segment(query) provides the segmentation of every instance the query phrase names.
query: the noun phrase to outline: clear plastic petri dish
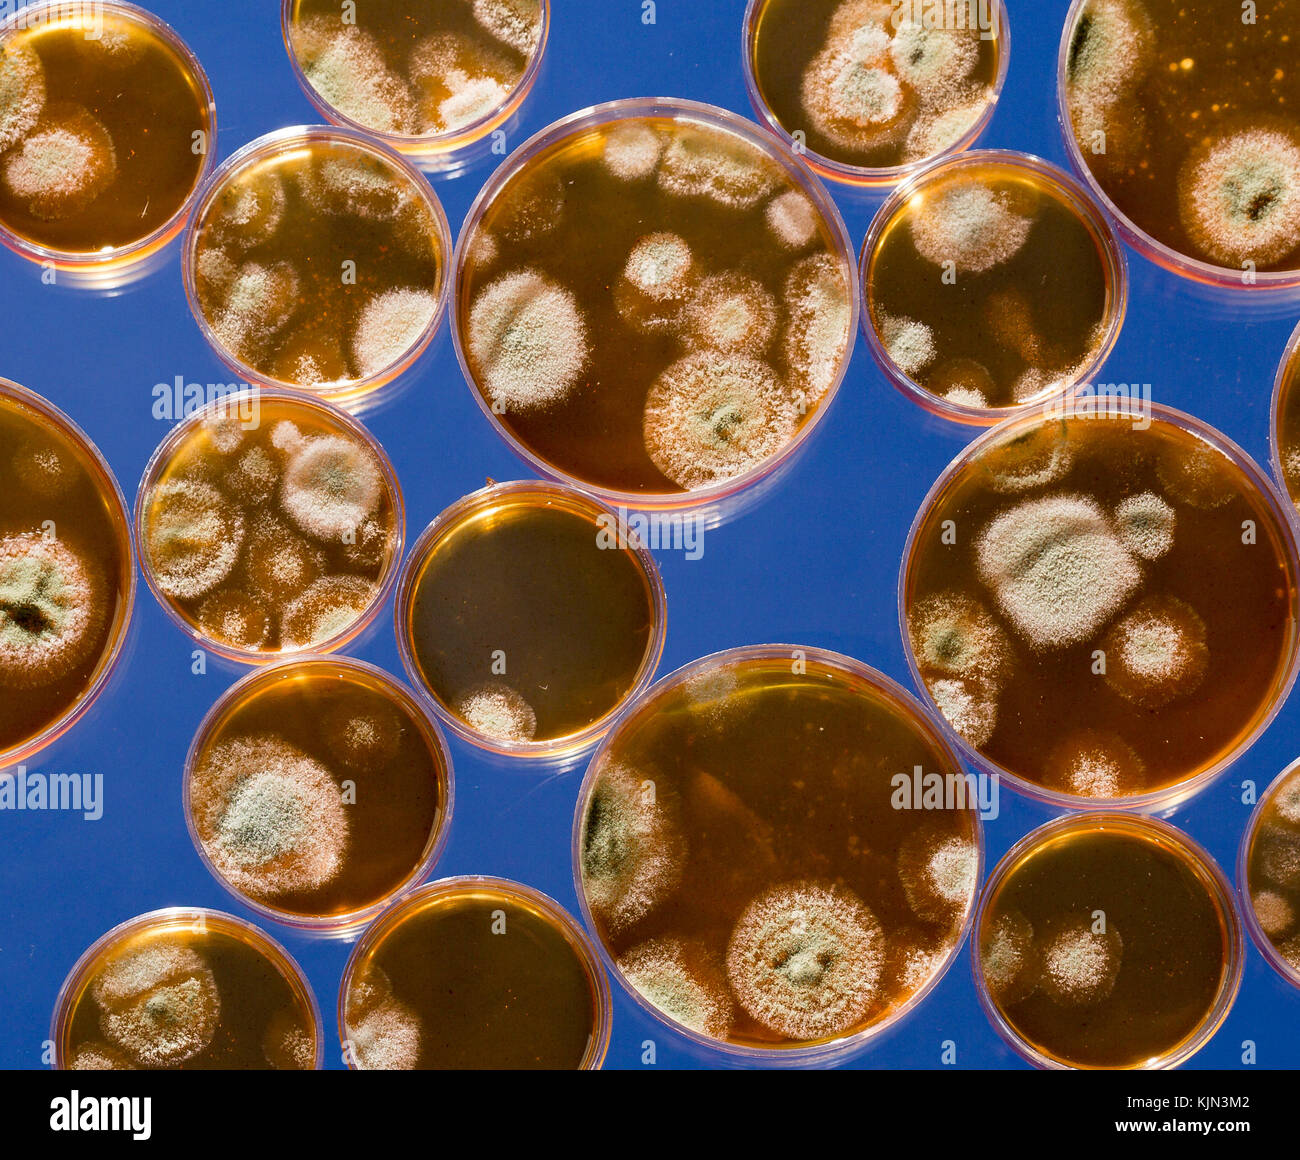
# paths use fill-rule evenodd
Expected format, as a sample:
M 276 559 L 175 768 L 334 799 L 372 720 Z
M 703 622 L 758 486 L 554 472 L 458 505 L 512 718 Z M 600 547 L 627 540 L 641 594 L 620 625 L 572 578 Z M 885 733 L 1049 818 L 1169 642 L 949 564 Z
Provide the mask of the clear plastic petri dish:
M 491 485 L 459 500 L 433 521 L 414 545 L 404 565 L 394 608 L 398 647 L 409 678 L 449 729 L 475 746 L 506 757 L 557 758 L 578 754 L 601 738 L 622 710 L 651 683 L 663 651 L 666 628 L 666 601 L 658 565 L 622 514 L 580 492 L 557 483 L 526 481 Z
M 56 270 L 93 273 L 97 277 L 140 266 L 170 242 L 183 227 L 200 186 L 212 168 L 217 116 L 211 88 L 199 61 L 168 25 L 141 7 L 112 0 L 80 4 L 43 0 L 11 12 L 0 27 L 0 242 L 23 257 Z
M 920 1004 L 956 958 L 973 914 L 983 859 L 980 789 L 964 773 L 941 729 L 903 688 L 855 660 L 819 649 L 766 645 L 729 650 L 691 663 L 657 683 L 628 710 L 594 756 L 579 791 L 572 845 L 576 889 L 583 917 L 612 973 L 649 1017 L 712 1054 L 746 1066 L 828 1066 L 854 1055 Z
M 846 370 L 857 328 L 855 256 L 839 212 L 814 174 L 763 130 L 727 111 L 693 102 L 661 98 L 617 101 L 576 113 L 537 133 L 499 167 L 471 207 L 454 258 L 453 337 L 463 372 L 485 417 L 532 468 L 625 508 L 656 509 L 697 507 L 732 495 L 776 470 L 807 439 L 827 411 Z
M 372 623 L 397 580 L 405 535 L 402 491 L 386 451 L 358 420 L 328 403 L 300 393 L 252 389 L 214 399 L 178 424 L 154 451 L 137 492 L 134 523 L 137 548 L 146 582 L 170 618 L 203 648 L 236 662 L 260 664 L 297 654 L 333 652 L 347 645 Z
M 519 883 L 493 877 L 464 876 L 439 880 L 412 891 L 388 908 L 363 934 L 344 968 L 337 1016 L 345 1061 L 355 1070 L 593 1070 L 602 1067 L 610 1039 L 612 1006 L 608 984 L 593 947 L 577 923 L 552 898 Z
M 985 426 L 1072 393 L 1090 382 L 1112 350 L 1123 324 L 1128 292 L 1127 264 L 1113 229 L 1087 193 L 1067 175 L 1037 157 L 1008 151 L 980 150 L 933 163 L 897 188 L 872 221 L 861 255 L 862 325 L 872 353 L 884 373 L 903 393 L 935 415 L 962 423 Z
M 1300 32 L 1300 2 L 1280 0 L 1257 13 L 1253 4 L 1228 11 L 1211 0 L 1075 0 L 1066 18 L 1058 58 L 1058 108 L 1067 154 L 1132 246 L 1155 264 L 1194 281 L 1229 288 L 1276 288 L 1300 286 L 1300 120 L 1294 110 L 1300 98 L 1291 42 Z
M 1130 814 L 1089 812 L 1056 819 L 1020 840 L 994 868 L 982 893 L 973 936 L 972 968 L 981 1007 L 1004 1041 L 1025 1060 L 1043 1069 L 1163 1070 L 1178 1067 L 1203 1047 L 1223 1024 L 1235 1000 L 1243 972 L 1244 944 L 1231 886 L 1208 853 L 1170 824 Z
M 849 185 L 876 186 L 896 183 L 938 158 L 966 149 L 978 138 L 992 116 L 1006 76 L 1010 54 L 1009 22 L 1003 1 L 927 3 L 896 0 L 749 0 L 744 19 L 742 54 L 746 87 L 757 116 L 823 177 Z
M 323 1064 L 323 1035 L 317 1002 L 299 966 L 284 948 L 252 924 L 214 909 L 174 907 L 150 912 L 116 926 L 98 940 L 81 956 L 58 993 L 51 1029 L 56 1070 L 317 1070 Z
M 1112 396 L 1084 398 L 1004 422 L 972 444 L 942 474 L 921 506 L 907 541 L 900 578 L 900 621 L 908 662 L 917 686 L 946 721 L 968 759 L 1028 796 L 1060 808 L 1168 809 L 1205 788 L 1250 747 L 1283 705 L 1300 663 L 1300 571 L 1296 533 L 1271 482 L 1245 452 L 1206 423 L 1162 405 Z
M 457 166 L 471 147 L 507 123 L 523 104 L 540 71 L 549 31 L 550 0 L 476 0 L 471 4 L 412 0 L 357 6 L 350 15 L 333 0 L 282 0 L 282 31 L 291 66 L 308 99 L 329 122 L 365 132 L 425 168 L 439 170 Z
M 85 714 L 105 688 L 122 655 L 134 605 L 135 565 L 127 507 L 110 466 L 84 432 L 66 415 L 41 396 L 0 377 L 0 552 L 0 770 L 32 757 L 59 738 Z
M 1240 846 L 1237 869 L 1240 903 L 1246 929 L 1265 960 L 1289 983 L 1300 988 L 1300 807 L 1300 759 L 1281 772 L 1260 798 L 1251 815 Z
M 1274 474 L 1280 489 L 1289 500 L 1292 517 L 1300 520 L 1300 386 L 1300 326 L 1289 340 L 1280 365 L 1274 388 L 1271 412 L 1271 448 Z
M 359 131 L 338 127 L 291 127 L 258 138 L 229 157 L 204 185 L 186 235 L 182 264 L 187 297 L 197 325 L 218 356 L 246 384 L 295 389 L 347 404 L 359 402 L 402 375 L 428 347 L 441 322 L 449 290 L 447 267 L 453 244 L 445 213 L 428 182 L 412 164 Z
M 202 862 L 224 888 L 260 915 L 302 930 L 335 935 L 351 933 L 372 919 L 392 898 L 419 884 L 431 872 L 447 842 L 453 805 L 452 761 L 441 732 L 406 688 L 375 666 L 345 658 L 306 657 L 259 669 L 243 678 L 222 696 L 200 725 L 186 759 L 183 799 L 188 830 Z

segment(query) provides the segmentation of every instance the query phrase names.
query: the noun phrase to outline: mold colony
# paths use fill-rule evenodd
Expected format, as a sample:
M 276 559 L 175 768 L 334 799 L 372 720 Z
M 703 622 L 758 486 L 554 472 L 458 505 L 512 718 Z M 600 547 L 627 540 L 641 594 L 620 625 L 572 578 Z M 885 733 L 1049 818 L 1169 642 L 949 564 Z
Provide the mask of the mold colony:
M 1239 874 L 1246 905 L 1252 913 L 1254 933 L 1267 957 L 1284 975 L 1300 986 L 1300 763 L 1295 763 L 1277 779 L 1260 801 L 1243 842 Z

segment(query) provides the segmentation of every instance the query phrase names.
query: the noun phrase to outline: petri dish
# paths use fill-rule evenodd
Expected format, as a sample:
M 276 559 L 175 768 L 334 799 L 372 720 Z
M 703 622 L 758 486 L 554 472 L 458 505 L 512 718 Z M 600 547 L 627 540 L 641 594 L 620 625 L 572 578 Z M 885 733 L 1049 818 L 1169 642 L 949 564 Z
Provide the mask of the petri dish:
M 342 128 L 294 127 L 264 135 L 229 157 L 204 186 L 186 236 L 183 267 L 187 295 L 196 323 L 221 360 L 246 384 L 297 389 L 340 402 L 356 403 L 402 375 L 427 347 L 441 322 L 448 292 L 447 267 L 452 241 L 444 211 L 428 182 L 410 163 L 358 131 Z
M 1300 760 L 1283 771 L 1266 790 L 1253 811 L 1241 844 L 1237 874 L 1245 925 L 1262 956 L 1287 982 L 1300 987 L 1300 872 Z
M 456 249 L 453 336 L 462 369 L 484 414 L 531 467 L 616 504 L 642 509 L 694 507 L 732 494 L 774 471 L 807 438 L 829 406 L 847 367 L 857 322 L 856 267 L 840 215 L 813 173 L 754 125 L 715 107 L 670 98 L 617 101 L 571 115 L 534 136 L 495 171 L 468 215 Z
M 917 686 L 947 722 L 971 762 L 1031 797 L 1062 808 L 1167 809 L 1204 788 L 1248 748 L 1272 720 L 1294 682 L 1297 665 L 1297 537 L 1268 478 L 1242 450 L 1208 425 L 1163 405 L 1096 397 L 1006 421 L 969 446 L 940 477 L 922 505 L 908 539 L 900 580 L 900 619 L 908 661 Z
M 1300 326 L 1291 337 L 1280 365 L 1274 391 L 1272 410 L 1272 446 L 1273 468 L 1279 487 L 1290 501 L 1293 515 L 1300 517 L 1300 391 L 1296 385 L 1300 377 Z
M 127 508 L 111 468 L 91 441 L 68 416 L 37 394 L 0 377 L 0 769 L 34 756 L 75 724 L 102 693 L 122 653 L 134 605 L 135 567 Z
M 320 400 L 286 391 L 254 390 L 214 399 L 177 425 L 158 447 L 146 468 L 135 502 L 135 532 L 144 578 L 167 614 L 202 647 L 238 663 L 262 663 L 305 652 L 333 652 L 353 640 L 372 622 L 396 581 L 405 533 L 401 488 L 383 447 L 356 419 Z
M 965 938 L 981 874 L 983 845 L 976 786 L 966 777 L 942 732 L 900 686 L 852 659 L 816 649 L 769 645 L 731 650 L 695 661 L 655 684 L 622 718 L 594 756 L 579 791 L 573 838 L 575 880 L 582 913 L 614 975 L 649 1016 L 700 1046 L 749 1066 L 807 1066 L 840 1063 L 916 1007 L 943 975 Z
M 608 983 L 588 939 L 572 918 L 549 897 L 521 884 L 494 877 L 464 876 L 437 881 L 411 892 L 388 909 L 366 930 L 347 963 L 341 986 L 338 1017 L 346 1062 L 356 1070 L 587 1070 L 601 1067 L 610 1041 L 611 1004 Z
M 1229 287 L 1300 286 L 1300 85 L 1293 68 L 1294 38 L 1300 34 L 1300 4 L 1295 0 L 1225 7 L 1209 0 L 1075 0 L 1066 18 L 1058 59 L 1059 114 L 1071 163 L 1096 193 L 1130 244 L 1151 261 L 1195 281 Z
M 201 859 L 220 884 L 260 915 L 306 930 L 337 933 L 353 930 L 373 918 L 389 899 L 422 881 L 435 865 L 448 836 L 453 797 L 451 758 L 441 734 L 410 692 L 376 667 L 356 660 L 310 656 L 257 670 L 233 686 L 213 707 L 198 730 L 186 761 L 184 803 L 188 829 Z
M 559 484 L 527 481 L 492 485 L 462 499 L 438 516 L 417 541 L 404 566 L 394 607 L 398 645 L 411 684 L 424 691 L 441 720 L 461 738 L 505 757 L 558 757 L 578 753 L 601 737 L 622 708 L 651 682 L 662 652 L 666 627 L 666 602 L 657 563 L 619 514 L 580 492 Z
M 972 962 L 980 1002 L 995 1028 L 1018 1055 L 1043 1069 L 1169 1069 L 1184 1063 L 1212 1037 L 1227 1016 L 1240 986 L 1244 945 L 1230 885 L 1205 851 L 1169 824 L 1128 814 L 1093 812 L 1058 818 L 1021 839 L 993 870 L 982 895 L 975 929 Z
M 283 37 L 295 75 L 312 104 L 330 122 L 366 132 L 425 167 L 439 169 L 456 164 L 468 148 L 504 125 L 525 101 L 541 67 L 549 28 L 550 0 L 474 0 L 470 3 L 418 0 L 367 0 L 347 11 L 332 0 L 282 0 Z
M 211 88 L 199 61 L 169 26 L 142 8 L 112 0 L 72 5 L 55 0 L 20 7 L 0 23 L 0 242 L 31 261 L 101 276 L 111 269 L 135 267 L 163 248 L 183 227 L 199 187 L 211 168 L 217 120 Z
M 895 184 L 931 161 L 971 146 L 991 118 L 1006 75 L 1010 51 L 1009 24 L 1003 0 L 942 0 L 938 3 L 885 0 L 749 0 L 743 29 L 743 66 L 749 97 L 758 117 L 825 178 L 856 186 Z
M 315 1070 L 323 1063 L 323 1037 L 317 1003 L 298 965 L 281 946 L 252 924 L 216 910 L 177 907 L 150 912 L 111 929 L 81 956 L 59 992 L 50 1036 L 57 1070 Z
M 1030 155 L 983 149 L 934 163 L 896 189 L 874 219 L 862 250 L 863 328 L 878 365 L 903 393 L 936 415 L 959 422 L 986 426 L 1072 392 L 1090 381 L 1117 341 L 1127 302 L 1127 269 L 1122 249 L 1109 223 L 1081 187 L 1061 171 Z

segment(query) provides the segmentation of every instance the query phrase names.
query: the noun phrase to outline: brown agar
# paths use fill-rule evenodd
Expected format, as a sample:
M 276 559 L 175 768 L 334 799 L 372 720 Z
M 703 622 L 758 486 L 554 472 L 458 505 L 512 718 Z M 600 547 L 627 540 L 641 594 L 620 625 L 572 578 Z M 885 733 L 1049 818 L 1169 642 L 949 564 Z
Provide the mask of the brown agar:
M 313 1070 L 322 1066 L 323 1044 L 317 1004 L 298 966 L 284 949 L 253 925 L 214 910 L 173 908 L 144 914 L 109 931 L 85 952 L 64 983 L 56 1007 L 51 1035 L 55 1048 L 55 1066 L 62 1070 Z
M 134 599 L 135 569 L 128 514 L 113 472 L 95 447 L 70 419 L 41 396 L 0 378 L 0 769 L 34 755 L 71 727 L 101 693 L 123 649 Z
M 335 651 L 359 634 L 373 618 L 396 579 L 404 532 L 402 495 L 391 465 L 377 441 L 352 417 L 320 400 L 291 392 L 253 391 L 218 399 L 178 425 L 157 449 L 145 472 L 136 501 L 136 534 L 144 576 L 165 610 L 204 647 L 230 659 L 258 663 L 293 653 Z
M 1265 5 L 1235 5 L 1206 0 L 1076 0 L 1066 20 L 1059 61 L 1058 92 L 1067 148 L 1074 164 L 1112 210 L 1126 236 L 1150 259 L 1193 279 L 1224 285 L 1296 285 L 1300 280 L 1300 77 L 1293 65 L 1300 32 L 1300 1 L 1281 0 Z
M 228 159 L 205 185 L 187 235 L 183 265 L 186 289 L 196 321 L 216 352 L 246 383 L 296 388 L 339 401 L 358 400 L 398 377 L 426 349 L 441 320 L 448 290 L 447 265 L 451 251 L 450 229 L 438 199 L 418 169 L 363 134 L 346 128 L 283 129 L 252 142 Z
M 569 915 L 547 896 L 520 884 L 487 876 L 444 879 L 411 892 L 384 912 L 363 935 L 345 969 L 339 1000 L 339 1022 L 347 1063 L 360 1070 L 595 1069 L 602 1065 L 609 1043 L 611 1008 L 608 984 L 590 941 Z
M 1097 402 L 1094 413 L 1054 414 L 1051 409 L 1005 422 L 962 454 L 937 482 L 917 515 L 905 554 L 900 586 L 900 616 L 913 677 L 979 764 L 1034 797 L 1071 807 L 1100 799 L 1127 809 L 1169 805 L 1201 789 L 1244 751 L 1274 717 L 1297 672 L 1297 540 L 1272 485 L 1246 454 L 1205 424 L 1157 404 L 1147 416 L 1134 404 Z
M 974 937 L 973 970 L 982 1005 L 997 1030 L 1021 1056 L 1040 1067 L 1052 1069 L 1164 1069 L 1178 1066 L 1203 1046 L 1221 1025 L 1236 997 L 1242 971 L 1243 942 L 1230 885 L 1206 852 L 1169 824 L 1130 815 L 1086 813 L 1061 818 L 1031 833 L 1013 848 L 992 872 L 982 897 Z
M 625 714 L 593 759 L 578 797 L 573 840 L 576 884 L 583 912 L 616 975 L 645 1010 L 694 1041 L 756 1064 L 787 1065 L 836 1062 L 913 1008 L 943 974 L 965 935 L 980 876 L 983 837 L 975 797 L 945 739 L 903 689 L 857 662 L 813 649 L 761 645 L 706 657 L 659 682 Z M 936 777 L 946 789 L 937 797 L 919 795 Z
M 291 64 L 309 99 L 329 120 L 368 132 L 422 164 L 442 168 L 471 145 L 505 123 L 527 97 L 542 61 L 549 24 L 549 0 L 363 0 L 346 10 L 333 0 L 282 0 L 282 26 Z
M 749 0 L 744 29 L 744 66 L 750 99 L 760 118 L 805 156 L 812 167 L 832 180 L 864 185 L 893 183 L 933 159 L 968 147 L 990 119 L 1006 74 L 1010 48 L 1005 6 L 997 0 Z
M 1034 157 L 1003 151 L 977 151 L 931 165 L 898 188 L 874 219 L 862 250 L 863 326 L 877 361 L 899 388 L 933 412 L 961 422 L 991 425 L 1014 411 L 1066 394 L 1089 380 L 1117 339 L 1127 302 L 1127 271 L 1123 252 L 1107 220 L 1078 185 L 1065 174 Z
M 1275 387 L 1272 412 L 1272 443 L 1274 470 L 1279 486 L 1289 499 L 1294 516 L 1300 517 L 1300 326 L 1289 341 L 1280 366 Z
M 549 482 L 494 484 L 461 500 L 432 522 L 408 556 L 395 604 L 399 648 L 410 680 L 429 695 L 441 719 L 463 738 L 495 752 L 520 756 L 555 756 L 577 752 L 599 739 L 618 710 L 650 683 L 663 649 L 666 602 L 656 563 L 616 512 L 572 489 Z
M 1238 867 L 1238 880 L 1247 929 L 1266 960 L 1293 985 L 1300 987 L 1300 760 L 1286 768 L 1260 797 L 1242 841 Z
M 0 26 L 0 240 L 27 258 L 74 270 L 132 267 L 158 251 L 180 231 L 201 181 L 210 168 L 215 136 L 215 107 L 207 78 L 195 56 L 166 24 L 142 8 L 110 0 L 72 5 L 55 2 L 20 8 Z
M 452 764 L 441 734 L 407 690 L 374 666 L 353 660 L 312 657 L 260 669 L 235 685 L 219 700 L 197 732 L 186 765 L 184 805 L 191 835 L 205 864 L 226 888 L 263 915 L 300 928 L 327 931 L 352 930 L 369 920 L 395 895 L 419 883 L 430 872 L 446 842 L 452 806 Z
M 643 508 L 685 506 L 732 493 L 775 468 L 809 433 L 830 402 L 848 363 L 856 324 L 856 269 L 839 213 L 814 176 L 761 132 L 730 113 L 692 102 L 663 99 L 613 102 L 559 121 L 520 147 L 489 181 L 466 220 L 455 258 L 454 339 L 463 370 L 485 414 L 534 468 L 616 502 Z

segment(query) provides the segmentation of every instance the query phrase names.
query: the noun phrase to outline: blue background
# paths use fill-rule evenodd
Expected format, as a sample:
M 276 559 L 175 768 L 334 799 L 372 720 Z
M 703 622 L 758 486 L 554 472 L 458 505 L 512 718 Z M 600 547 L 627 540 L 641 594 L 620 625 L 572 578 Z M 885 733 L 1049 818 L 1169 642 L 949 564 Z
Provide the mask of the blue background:
M 210 906 L 251 917 L 206 873 L 190 843 L 181 812 L 181 767 L 193 732 L 210 705 L 244 671 L 211 658 L 206 676 L 191 676 L 191 646 L 141 585 L 126 664 L 79 727 L 28 764 L 35 771 L 104 773 L 107 810 L 95 824 L 67 814 L 0 813 L 0 1067 L 38 1068 L 57 990 L 79 954 L 108 928 L 139 913 L 169 905 Z M 859 339 L 847 380 L 806 453 L 759 506 L 706 537 L 703 559 L 661 555 L 670 611 L 662 674 L 711 651 L 770 640 L 828 647 L 857 657 L 910 686 L 896 619 L 896 576 L 907 529 L 928 487 L 972 434 L 930 418 L 885 381 Z M 115 297 L 41 284 L 37 266 L 0 251 L 0 373 L 50 398 L 86 429 L 116 471 L 129 502 L 166 425 L 150 417 L 155 383 L 229 381 L 189 315 L 174 246 L 163 269 Z M 630 96 L 677 96 L 712 102 L 751 117 L 739 63 L 743 0 L 659 0 L 655 25 L 643 24 L 641 0 L 556 0 L 546 65 L 510 139 L 511 148 L 558 117 L 599 102 Z M 1267 461 L 1269 400 L 1276 367 L 1300 307 L 1213 297 L 1129 252 L 1132 289 L 1127 321 L 1103 381 L 1152 383 L 1155 398 L 1192 412 L 1228 433 L 1261 462 Z M 410 540 L 449 503 L 485 482 L 527 474 L 480 413 L 459 372 L 445 326 L 394 398 L 364 418 L 391 454 L 405 489 Z M 569 856 L 571 816 L 582 769 L 558 777 L 496 764 L 454 741 L 457 803 L 450 841 L 435 874 L 486 873 L 521 879 L 576 910 Z M 272 0 L 148 0 L 200 56 L 216 92 L 219 160 L 266 131 L 319 120 L 290 73 Z M 1068 0 L 1009 0 L 1012 47 L 1007 87 L 979 144 L 1020 149 L 1065 164 L 1054 93 L 1055 58 Z M 955 1041 L 958 1068 L 1023 1067 L 990 1028 L 978 1007 L 965 949 L 926 1003 L 851 1066 L 898 1069 L 939 1066 L 942 1041 Z M 1300 1064 L 1300 997 L 1249 946 L 1242 994 L 1221 1032 L 1188 1066 L 1240 1068 L 1242 1041 L 1256 1041 L 1260 1067 Z M 1248 809 L 1240 800 L 1244 778 L 1265 786 L 1297 754 L 1298 693 L 1265 736 L 1226 776 L 1171 819 L 1206 845 L 1230 875 Z M 615 984 L 614 1032 L 607 1067 L 640 1067 L 642 1040 L 655 1040 L 659 1066 L 720 1066 L 641 1013 Z M 324 1011 L 328 1066 L 340 1067 L 334 1011 L 348 946 L 271 930 L 302 963 Z M 1001 817 L 986 828 L 989 865 L 1049 813 L 1006 792 Z M 487 174 L 485 166 L 435 185 L 455 231 Z M 400 675 L 389 609 L 350 652 Z M 879 201 L 833 188 L 857 246 Z

